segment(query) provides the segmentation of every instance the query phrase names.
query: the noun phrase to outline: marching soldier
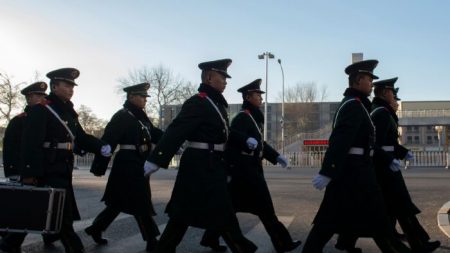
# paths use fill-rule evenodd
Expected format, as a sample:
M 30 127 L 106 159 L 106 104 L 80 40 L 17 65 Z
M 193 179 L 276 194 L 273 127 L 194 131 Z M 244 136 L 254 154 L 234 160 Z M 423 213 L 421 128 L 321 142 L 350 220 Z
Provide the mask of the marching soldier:
M 395 233 L 395 225 L 397 220 L 402 229 L 413 252 L 432 252 L 440 246 L 440 241 L 435 241 L 429 242 L 430 238 L 428 234 L 420 224 L 416 216 L 420 211 L 412 200 L 401 172 L 400 164 L 400 160 L 413 160 L 414 156 L 410 151 L 398 143 L 398 118 L 392 105 L 396 103 L 398 90 L 394 85 L 398 78 L 393 78 L 372 83 L 375 87 L 374 92 L 375 96 L 373 100 L 371 117 L 376 129 L 376 144 L 379 148 L 375 154 L 374 160 L 378 181 L 382 190 L 388 213 L 391 220 L 391 227 Z
M 85 251 L 80 239 L 73 229 L 73 221 L 80 219 L 73 190 L 72 175 L 74 164 L 74 153 L 81 154 L 88 152 L 110 156 L 111 152 L 110 146 L 91 135 L 85 133 L 78 121 L 78 116 L 73 107 L 71 100 L 76 79 L 79 75 L 79 70 L 72 68 L 64 68 L 49 72 L 47 76 L 50 80 L 51 91 L 45 102 L 32 107 L 27 117 L 24 129 L 21 153 L 21 176 L 23 184 L 31 184 L 39 186 L 47 186 L 66 189 L 66 195 L 61 230 L 59 234 L 61 240 L 67 253 L 80 253 Z
M 288 164 L 287 159 L 281 155 L 263 140 L 262 126 L 264 122 L 264 116 L 259 108 L 262 103 L 262 99 L 261 94 L 266 93 L 260 89 L 261 79 L 257 79 L 249 84 L 237 90 L 242 94 L 243 100 L 242 111 L 238 113 L 231 123 L 231 131 L 239 132 L 245 136 L 246 142 L 238 142 L 234 143 L 230 141 L 227 146 L 227 150 L 229 158 L 231 180 L 229 184 L 229 188 L 234 207 L 236 212 L 245 212 L 257 215 L 264 225 L 277 252 L 284 252 L 291 251 L 300 245 L 301 241 L 293 241 L 287 229 L 277 218 L 269 190 L 264 175 L 262 163 L 262 159 L 266 159 L 273 164 L 279 163 L 285 169 Z M 201 244 L 205 246 L 217 245 L 213 247 L 217 252 L 225 248 L 219 248 L 219 235 L 214 233 L 213 231 L 207 230 L 202 239 Z
M 122 211 L 134 216 L 139 226 L 143 238 L 147 243 L 146 251 L 154 251 L 157 243 L 156 237 L 159 233 L 158 227 L 152 217 L 156 215 L 151 200 L 151 193 L 149 181 L 149 175 L 144 176 L 144 165 L 154 145 L 159 141 L 163 132 L 151 123 L 144 110 L 148 95 L 147 91 L 150 86 L 147 82 L 127 87 L 123 89 L 128 95 L 122 109 L 115 113 L 106 127 L 102 140 L 110 144 L 114 151 L 118 145 L 119 150 L 115 156 L 111 171 L 102 201 L 105 201 L 106 207 L 95 219 L 92 225 L 84 230 L 99 244 L 104 244 L 108 242 L 100 235 Z M 100 156 L 96 156 L 91 168 L 91 172 L 100 177 L 105 174 L 110 159 Z
M 182 239 L 189 226 L 217 230 L 225 240 L 232 252 L 255 252 L 257 247 L 242 235 L 227 189 L 227 183 L 225 151 L 225 144 L 229 137 L 227 109 L 228 103 L 222 95 L 226 85 L 226 78 L 230 78 L 226 70 L 231 63 L 229 58 L 215 61 L 200 63 L 199 67 L 202 71 L 201 77 L 202 81 L 197 94 L 188 99 L 184 104 L 180 112 L 167 129 L 156 147 L 150 156 L 148 169 L 155 171 L 161 167 L 166 168 L 179 147 L 187 140 L 187 146 L 182 155 L 178 173 L 170 200 L 166 209 L 169 216 L 169 220 L 158 244 L 157 253 L 171 253 L 176 251 L 176 247 Z
M 333 128 L 329 141 L 329 145 L 324 158 L 320 172 L 313 180 L 314 187 L 320 190 L 326 187 L 325 194 L 303 249 L 303 253 L 315 253 L 322 252 L 323 247 L 335 233 L 344 234 L 351 237 L 358 236 L 373 237 L 378 246 L 383 253 L 390 252 L 411 252 L 406 246 L 394 238 L 390 229 L 387 215 L 384 206 L 384 201 L 376 179 L 372 158 L 375 139 L 375 130 L 370 118 L 371 103 L 368 98 L 372 91 L 372 80 L 379 78 L 372 73 L 378 62 L 374 60 L 366 60 L 349 65 L 344 71 L 349 75 L 349 86 L 344 93 L 344 97 L 334 117 Z M 352 249 L 345 249 L 351 252 L 360 252 L 360 250 Z
M 24 112 L 14 117 L 9 123 L 5 131 L 3 142 L 3 153 L 4 173 L 6 177 L 13 181 L 20 181 L 20 172 L 19 168 L 20 160 L 20 149 L 21 145 L 23 128 L 25 123 L 26 117 L 32 106 L 44 102 L 45 100 L 47 85 L 45 82 L 36 82 L 21 90 L 21 94 L 25 96 L 27 105 L 24 110 Z M 8 239 L 5 238 L 5 243 L 0 244 L 0 249 L 7 248 L 20 248 L 20 244 L 25 240 L 26 233 L 11 233 L 8 237 Z M 57 235 L 43 235 L 44 244 L 48 246 L 57 239 Z M 11 245 L 11 247 L 5 246 L 6 245 Z M 12 246 L 12 244 L 16 244 L 16 246 Z

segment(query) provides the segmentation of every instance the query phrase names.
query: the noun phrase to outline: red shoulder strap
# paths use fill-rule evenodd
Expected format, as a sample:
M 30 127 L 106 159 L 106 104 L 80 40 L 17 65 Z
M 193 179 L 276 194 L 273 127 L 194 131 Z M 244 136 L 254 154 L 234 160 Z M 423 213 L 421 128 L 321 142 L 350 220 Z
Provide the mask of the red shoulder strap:
M 199 92 L 197 95 L 202 98 L 206 98 L 207 97 L 207 93 L 205 92 Z

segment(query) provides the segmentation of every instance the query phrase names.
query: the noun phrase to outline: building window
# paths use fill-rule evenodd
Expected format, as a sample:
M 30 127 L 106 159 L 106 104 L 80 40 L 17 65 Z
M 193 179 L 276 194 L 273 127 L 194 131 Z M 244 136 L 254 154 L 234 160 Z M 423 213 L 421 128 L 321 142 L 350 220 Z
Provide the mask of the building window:
M 438 136 L 434 136 L 434 143 L 438 144 L 439 142 Z
M 432 136 L 427 136 L 427 144 L 433 144 L 433 140 Z
M 420 144 L 420 140 L 419 136 L 414 136 L 414 144 Z
M 407 144 L 412 144 L 412 136 L 407 136 Z

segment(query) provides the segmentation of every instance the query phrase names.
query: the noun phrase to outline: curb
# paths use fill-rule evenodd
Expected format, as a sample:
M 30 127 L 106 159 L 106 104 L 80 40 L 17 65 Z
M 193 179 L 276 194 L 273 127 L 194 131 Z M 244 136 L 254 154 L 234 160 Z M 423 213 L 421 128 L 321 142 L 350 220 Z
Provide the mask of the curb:
M 450 239 L 450 201 L 446 203 L 439 209 L 439 210 L 437 214 L 437 219 L 438 225 L 442 232 L 448 236 Z

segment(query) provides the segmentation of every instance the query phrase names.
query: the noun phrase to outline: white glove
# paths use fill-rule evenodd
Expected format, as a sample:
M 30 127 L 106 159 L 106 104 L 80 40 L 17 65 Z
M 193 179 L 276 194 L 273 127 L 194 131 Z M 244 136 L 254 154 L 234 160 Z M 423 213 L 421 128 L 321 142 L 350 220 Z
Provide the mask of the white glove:
M 253 137 L 249 137 L 246 142 L 249 149 L 251 150 L 255 150 L 258 144 L 257 140 L 254 138 Z
M 414 154 L 410 151 L 408 151 L 405 157 L 405 160 L 408 161 L 413 161 L 414 159 Z
M 390 169 L 394 172 L 400 171 L 400 167 L 401 165 L 399 160 L 397 159 L 393 159 L 390 165 L 389 164 Z
M 144 175 L 145 177 L 149 177 L 150 175 L 158 170 L 159 170 L 160 167 L 157 165 L 151 162 L 145 161 L 144 166 Z
M 181 155 L 184 151 L 183 147 L 180 147 L 176 153 L 176 155 Z
M 289 167 L 288 166 L 288 160 L 283 155 L 279 155 L 277 158 L 278 165 L 279 163 L 282 167 L 283 168 Z
M 101 151 L 100 151 L 102 156 L 106 157 L 110 157 L 112 155 L 111 152 L 111 146 L 107 144 L 108 145 L 104 145 L 101 147 Z
M 313 178 L 312 182 L 314 187 L 319 190 L 323 190 L 329 183 L 331 180 L 332 179 L 326 176 L 320 175 L 322 174 L 318 174 Z

